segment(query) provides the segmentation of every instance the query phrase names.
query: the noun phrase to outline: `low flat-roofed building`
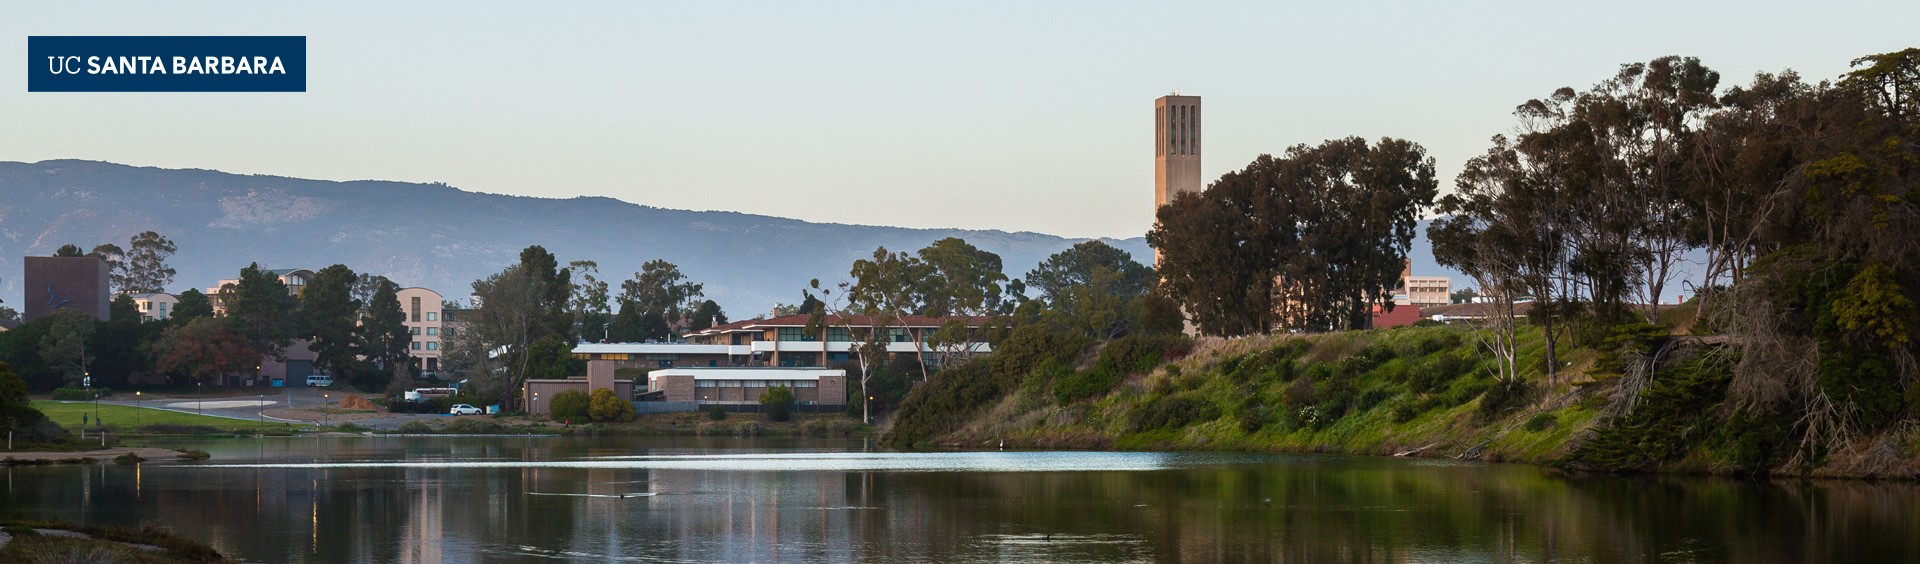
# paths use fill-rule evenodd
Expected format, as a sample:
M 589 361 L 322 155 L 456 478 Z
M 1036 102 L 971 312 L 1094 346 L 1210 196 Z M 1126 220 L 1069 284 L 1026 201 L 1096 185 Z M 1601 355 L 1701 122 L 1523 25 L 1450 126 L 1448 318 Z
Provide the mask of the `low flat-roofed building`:
M 871 329 L 871 321 L 861 316 L 827 316 L 824 325 L 808 332 L 809 315 L 790 315 L 729 323 L 683 335 L 684 342 L 660 343 L 582 343 L 571 350 L 575 357 L 590 360 L 609 360 L 640 368 L 720 367 L 829 367 L 856 360 L 852 351 Z M 937 366 L 944 351 L 923 346 L 924 336 L 956 318 L 977 326 L 988 322 L 985 317 L 941 318 L 909 316 L 886 330 L 886 348 L 892 355 L 919 358 L 923 352 L 930 365 Z M 966 344 L 968 352 L 979 354 L 991 353 L 991 347 L 987 342 Z
M 841 369 L 759 367 L 737 368 L 707 368 L 693 367 L 656 369 L 648 373 L 648 395 L 657 395 L 659 400 L 673 402 L 695 402 L 703 404 L 757 404 L 761 394 L 770 388 L 778 386 L 789 387 L 794 393 L 796 403 L 803 405 L 844 405 L 846 401 L 846 371 Z
M 554 396 L 567 391 L 577 391 L 590 394 L 595 389 L 609 389 L 620 399 L 632 401 L 635 396 L 633 380 L 617 380 L 614 376 L 616 368 L 612 361 L 588 361 L 586 376 L 560 379 L 529 379 L 524 382 L 521 400 L 526 402 L 526 412 L 530 415 L 544 415 L 550 412 L 549 404 Z

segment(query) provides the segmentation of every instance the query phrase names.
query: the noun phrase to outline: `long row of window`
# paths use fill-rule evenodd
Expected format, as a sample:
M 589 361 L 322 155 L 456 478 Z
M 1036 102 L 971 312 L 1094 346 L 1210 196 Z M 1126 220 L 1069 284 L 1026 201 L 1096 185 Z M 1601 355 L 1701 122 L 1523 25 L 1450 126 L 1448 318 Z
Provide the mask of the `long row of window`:
M 790 386 L 796 388 L 816 388 L 818 385 L 817 381 L 796 380 L 792 381 L 776 380 L 700 380 L 696 382 L 696 388 L 764 388 L 780 386 Z
M 779 327 L 776 332 L 776 340 L 781 341 L 819 341 L 818 333 L 808 331 L 803 327 Z M 826 339 L 831 342 L 846 342 L 865 337 L 865 332 L 855 333 L 844 327 L 828 327 L 826 331 Z M 911 342 L 912 338 L 908 329 L 902 328 L 887 328 L 888 340 L 892 342 Z

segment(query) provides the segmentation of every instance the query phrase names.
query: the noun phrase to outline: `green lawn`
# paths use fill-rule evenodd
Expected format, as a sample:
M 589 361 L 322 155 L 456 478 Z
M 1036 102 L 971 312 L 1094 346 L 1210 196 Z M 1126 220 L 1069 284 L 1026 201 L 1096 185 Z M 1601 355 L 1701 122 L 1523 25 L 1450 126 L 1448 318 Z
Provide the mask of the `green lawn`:
M 211 427 L 222 430 L 252 431 L 263 428 L 276 430 L 295 429 L 312 429 L 311 425 L 294 424 L 290 427 L 285 423 L 269 419 L 263 424 L 255 420 L 244 420 L 200 415 L 148 408 L 102 404 L 98 405 L 98 415 L 105 420 L 110 428 L 125 432 L 130 431 L 135 425 L 144 426 L 160 424 Z M 96 408 L 92 402 L 62 402 L 46 400 L 32 401 L 32 407 L 40 411 L 57 423 L 70 429 L 78 429 L 85 413 L 90 423 Z

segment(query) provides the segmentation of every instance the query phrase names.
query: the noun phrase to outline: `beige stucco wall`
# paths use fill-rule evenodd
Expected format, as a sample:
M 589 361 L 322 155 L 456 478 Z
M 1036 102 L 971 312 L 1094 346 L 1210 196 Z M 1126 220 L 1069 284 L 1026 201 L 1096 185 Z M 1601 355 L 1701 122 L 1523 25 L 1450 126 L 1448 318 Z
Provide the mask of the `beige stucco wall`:
M 441 295 L 431 289 L 414 287 L 400 289 L 396 294 L 403 316 L 403 324 L 408 328 L 413 344 L 409 345 L 408 355 L 424 371 L 437 371 L 443 340 L 443 303 Z M 417 298 L 418 308 L 413 304 Z

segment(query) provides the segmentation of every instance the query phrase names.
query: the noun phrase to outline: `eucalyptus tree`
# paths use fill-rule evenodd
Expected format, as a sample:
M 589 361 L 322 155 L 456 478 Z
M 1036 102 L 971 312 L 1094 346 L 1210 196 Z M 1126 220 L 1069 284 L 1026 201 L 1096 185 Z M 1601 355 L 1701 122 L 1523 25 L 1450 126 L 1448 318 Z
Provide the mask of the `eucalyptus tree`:
M 1154 270 L 1134 260 L 1129 253 L 1097 240 L 1088 240 L 1050 256 L 1025 276 L 1026 286 L 1039 289 L 1041 301 L 1059 322 L 1089 336 L 1110 339 L 1140 330 L 1147 296 L 1152 289 Z
M 917 251 L 919 278 L 905 281 L 919 303 L 918 314 L 939 320 L 941 325 L 929 335 L 922 331 L 921 347 L 940 351 L 942 362 L 964 362 L 973 358 L 986 337 L 998 328 L 1003 316 L 1010 313 L 1017 300 L 1011 296 L 1024 294 L 1024 284 L 1018 280 L 1010 280 L 1003 271 L 1003 261 L 997 254 L 980 249 L 959 238 L 950 237 L 939 240 Z M 926 359 L 922 356 L 923 370 Z
M 1180 194 L 1156 212 L 1156 227 L 1146 235 L 1148 241 L 1159 253 L 1157 267 L 1162 286 L 1204 333 L 1225 337 L 1270 332 L 1275 324 L 1275 281 L 1279 273 L 1281 251 L 1298 246 L 1297 224 L 1282 195 L 1278 172 L 1283 163 L 1269 155 L 1261 155 L 1242 170 L 1230 171 L 1201 192 Z
M 569 310 L 572 315 L 576 333 L 584 340 L 592 341 L 607 340 L 613 312 L 610 308 L 610 286 L 607 282 L 598 278 L 597 262 L 589 260 L 576 260 L 570 262 L 568 267 L 574 280 L 569 301 Z
M 149 230 L 135 235 L 130 239 L 124 263 L 124 293 L 162 293 L 173 282 L 176 272 L 166 261 L 178 250 L 176 244 L 157 232 Z
M 110 243 L 102 243 L 94 247 L 87 255 L 99 258 L 106 263 L 109 285 L 112 293 L 117 294 L 130 293 L 129 286 L 129 277 L 127 271 L 126 251 L 117 245 Z
M 1417 143 L 1387 137 L 1373 144 L 1356 137 L 1291 147 L 1282 159 L 1262 154 L 1243 170 L 1230 172 L 1198 194 L 1183 194 L 1158 212 L 1158 221 L 1147 239 L 1161 254 L 1158 268 L 1163 287 L 1206 333 L 1229 336 L 1269 332 L 1278 327 L 1312 331 L 1364 328 L 1375 305 L 1387 305 L 1411 246 L 1419 214 L 1430 206 L 1437 191 L 1433 161 Z
M 641 270 L 630 279 L 622 282 L 619 299 L 624 309 L 629 302 L 640 316 L 637 324 L 641 340 L 654 339 L 670 339 L 676 330 L 687 327 L 694 310 L 704 296 L 702 284 L 693 282 L 681 272 L 678 266 L 665 260 L 655 259 L 644 263 Z
M 1495 136 L 1488 152 L 1470 159 L 1456 178 L 1456 191 L 1440 199 L 1437 210 L 1442 216 L 1431 225 L 1428 233 L 1437 262 L 1457 269 L 1475 280 L 1481 296 L 1490 298 L 1492 313 L 1503 316 L 1492 329 L 1496 332 L 1488 346 L 1502 364 L 1502 377 L 1519 378 L 1512 320 L 1515 298 L 1522 293 L 1533 296 L 1535 310 L 1560 298 L 1562 276 L 1568 269 L 1570 215 L 1562 184 L 1548 180 L 1556 163 L 1551 155 L 1539 155 L 1529 151 L 1539 146 L 1520 147 L 1511 143 L 1503 136 Z M 1545 373 L 1551 382 L 1556 372 L 1556 336 L 1554 315 L 1546 314 L 1539 317 L 1546 338 Z

